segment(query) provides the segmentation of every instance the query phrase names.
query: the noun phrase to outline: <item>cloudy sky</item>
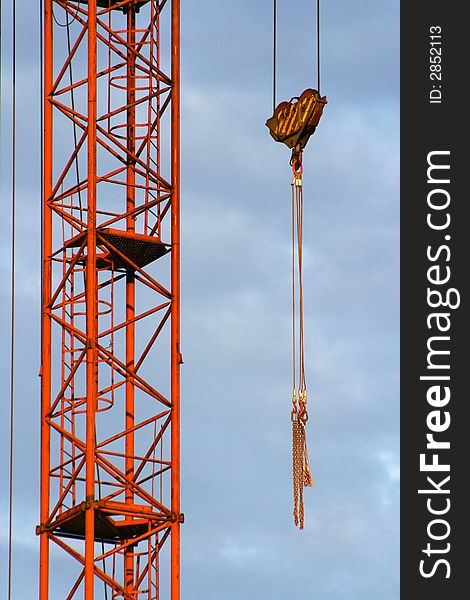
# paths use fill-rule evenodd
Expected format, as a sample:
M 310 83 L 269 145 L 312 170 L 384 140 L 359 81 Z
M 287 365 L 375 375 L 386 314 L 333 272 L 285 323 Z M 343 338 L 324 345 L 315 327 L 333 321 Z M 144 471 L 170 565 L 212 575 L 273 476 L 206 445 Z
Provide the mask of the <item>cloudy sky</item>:
M 306 350 L 310 409 L 309 440 L 314 486 L 306 492 L 306 528 L 300 533 L 291 523 L 290 412 L 290 179 L 288 150 L 273 142 L 263 124 L 272 109 L 272 0 L 185 0 L 183 4 L 182 92 L 183 226 L 183 326 L 182 503 L 187 522 L 183 525 L 182 598 L 193 600 L 284 600 L 289 594 L 300 600 L 396 600 L 398 596 L 398 507 L 398 151 L 399 145 L 398 2 L 385 0 L 323 1 L 322 90 L 330 102 L 304 157 Z M 39 341 L 39 239 L 38 2 L 26 0 L 19 5 L 18 88 L 18 204 L 16 408 L 14 598 L 37 599 L 37 558 L 39 412 L 38 395 Z M 279 0 L 279 100 L 288 99 L 315 84 L 314 0 Z M 4 416 L 0 421 L 1 477 L 6 478 L 8 389 L 9 251 L 9 99 L 8 12 L 5 8 L 2 167 L 1 267 L 5 278 L 0 290 L 0 389 Z M 0 501 L 0 566 L 6 559 L 7 490 L 2 485 Z M 0 597 L 5 594 L 6 570 L 1 566 Z

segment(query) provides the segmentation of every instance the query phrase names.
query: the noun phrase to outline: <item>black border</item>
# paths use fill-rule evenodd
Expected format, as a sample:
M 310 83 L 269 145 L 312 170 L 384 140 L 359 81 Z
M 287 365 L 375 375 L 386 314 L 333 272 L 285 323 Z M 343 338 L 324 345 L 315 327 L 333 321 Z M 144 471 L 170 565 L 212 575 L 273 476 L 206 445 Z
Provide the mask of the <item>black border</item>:
M 467 181 L 470 176 L 469 155 L 467 94 L 465 89 L 468 79 L 468 44 L 470 23 L 466 19 L 468 10 L 464 3 L 428 2 L 401 4 L 401 389 L 401 598 L 413 600 L 461 600 L 468 594 L 467 537 L 470 527 L 464 511 L 468 503 L 466 489 L 470 439 L 469 396 L 466 384 L 466 372 L 470 370 L 469 350 L 470 340 L 467 306 L 468 297 L 470 220 L 468 207 L 470 203 Z M 459 308 L 449 311 L 451 320 L 449 348 L 450 371 L 433 371 L 437 374 L 450 374 L 451 399 L 445 410 L 449 410 L 451 421 L 449 429 L 436 438 L 450 441 L 450 449 L 439 452 L 440 462 L 450 462 L 450 473 L 435 473 L 436 482 L 450 474 L 448 495 L 430 496 L 444 502 L 444 497 L 449 497 L 451 503 L 449 511 L 445 516 L 450 526 L 449 538 L 441 542 L 434 542 L 436 549 L 450 544 L 449 552 L 428 557 L 423 552 L 428 541 L 427 528 L 433 517 L 427 510 L 427 495 L 418 493 L 418 489 L 429 488 L 425 476 L 433 474 L 420 472 L 419 455 L 426 451 L 427 416 L 433 408 L 427 403 L 426 392 L 431 382 L 420 380 L 420 375 L 427 375 L 427 342 L 432 333 L 425 320 L 431 311 L 427 302 L 427 270 L 433 264 L 426 255 L 427 247 L 437 248 L 447 242 L 452 256 L 446 262 L 444 250 L 439 264 L 451 266 L 451 281 L 446 285 L 459 289 L 461 300 Z M 431 230 L 426 222 L 428 212 L 427 197 L 432 185 L 427 182 L 427 153 L 439 150 L 450 150 L 450 184 L 442 186 L 449 191 L 451 198 L 449 208 L 451 219 L 449 229 L 444 232 Z M 430 80 L 430 29 L 433 25 L 442 29 L 442 81 Z M 433 577 L 425 578 L 420 574 L 420 561 L 425 559 L 427 572 L 440 557 L 450 561 L 450 578 L 445 564 L 439 564 Z M 429 93 L 434 85 L 442 85 L 442 103 L 429 103 Z M 452 236 L 449 241 L 443 239 L 445 234 Z

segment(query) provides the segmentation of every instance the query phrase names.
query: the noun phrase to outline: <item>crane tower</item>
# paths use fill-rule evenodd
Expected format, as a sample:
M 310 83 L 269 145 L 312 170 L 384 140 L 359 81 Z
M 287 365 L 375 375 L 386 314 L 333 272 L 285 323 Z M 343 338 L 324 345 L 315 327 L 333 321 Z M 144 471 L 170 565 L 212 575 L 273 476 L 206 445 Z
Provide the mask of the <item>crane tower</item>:
M 179 400 L 180 340 L 179 126 L 180 0 L 44 0 L 43 110 L 43 204 L 41 486 L 40 522 L 36 530 L 40 538 L 40 599 L 179 600 L 180 502 Z

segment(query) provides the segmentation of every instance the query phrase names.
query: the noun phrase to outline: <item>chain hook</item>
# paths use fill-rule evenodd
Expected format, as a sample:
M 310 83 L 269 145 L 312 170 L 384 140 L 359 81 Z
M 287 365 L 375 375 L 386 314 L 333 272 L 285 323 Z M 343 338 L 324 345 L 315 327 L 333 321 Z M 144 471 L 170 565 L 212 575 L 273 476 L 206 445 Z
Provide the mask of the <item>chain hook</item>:
M 292 184 L 298 186 L 296 187 L 301 187 L 302 183 L 302 174 L 303 170 L 302 165 L 302 149 L 299 143 L 293 148 L 291 157 L 290 162 L 294 175 Z

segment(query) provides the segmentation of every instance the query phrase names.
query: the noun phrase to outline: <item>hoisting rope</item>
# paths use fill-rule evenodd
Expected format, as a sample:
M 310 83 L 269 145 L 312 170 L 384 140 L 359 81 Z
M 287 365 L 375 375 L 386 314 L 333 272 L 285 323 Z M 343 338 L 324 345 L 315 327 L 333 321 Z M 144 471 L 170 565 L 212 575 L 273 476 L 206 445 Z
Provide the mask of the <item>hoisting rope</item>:
M 13 533 L 13 508 L 14 464 L 14 414 L 15 392 L 15 318 L 16 298 L 15 294 L 16 248 L 16 124 L 16 0 L 13 0 L 12 7 L 12 115 L 11 150 L 11 204 L 11 278 L 10 347 L 10 394 L 9 445 L 9 495 L 8 540 L 8 566 L 7 599 L 11 600 L 12 594 Z
M 277 0 L 273 0 L 273 114 L 276 107 L 276 85 L 277 63 Z
M 272 76 L 273 84 L 273 113 L 276 107 L 277 70 L 277 0 L 273 0 L 273 78 Z M 320 84 L 321 74 L 320 51 L 320 25 L 321 21 L 320 16 L 320 0 L 316 0 L 316 58 L 317 80 L 317 89 L 320 94 L 321 89 Z
M 317 0 L 316 5 L 316 14 L 317 36 L 317 89 L 320 95 L 321 90 L 320 81 L 320 37 L 320 0 Z
M 44 178 L 44 142 L 43 138 L 44 124 L 44 0 L 40 0 L 39 11 L 39 28 L 40 32 L 39 37 L 40 77 L 40 114 L 39 123 L 40 129 L 39 133 L 40 147 L 40 239 L 41 248 L 40 263 L 41 280 L 40 289 L 40 296 L 41 316 L 42 316 L 44 293 L 44 210 L 45 206 L 44 199 L 44 188 L 43 184 Z M 43 340 L 43 319 L 41 318 L 41 333 L 40 346 L 42 352 Z
M 306 425 L 308 420 L 307 403 L 307 390 L 305 366 L 303 283 L 303 210 L 302 165 L 302 153 L 310 137 L 315 131 L 327 101 L 320 93 L 320 0 L 316 0 L 316 52 L 317 90 L 309 88 L 298 97 L 294 97 L 288 102 L 282 102 L 276 107 L 277 61 L 277 0 L 273 0 L 273 116 L 267 120 L 266 124 L 275 140 L 288 146 L 292 151 L 290 163 L 293 171 L 293 178 L 291 183 L 292 255 L 292 405 L 291 413 L 292 433 L 293 493 L 294 504 L 293 515 L 295 525 L 304 528 L 304 512 L 303 487 L 312 486 L 312 479 L 308 459 L 306 435 Z

